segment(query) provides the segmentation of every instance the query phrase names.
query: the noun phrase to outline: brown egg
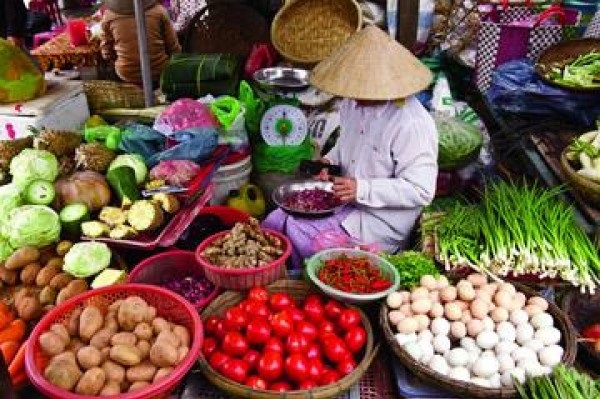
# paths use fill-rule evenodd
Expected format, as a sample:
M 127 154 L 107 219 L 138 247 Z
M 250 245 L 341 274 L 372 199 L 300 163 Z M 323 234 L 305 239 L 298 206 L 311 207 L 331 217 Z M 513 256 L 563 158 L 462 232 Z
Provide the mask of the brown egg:
M 531 297 L 527 302 L 528 305 L 534 305 L 538 307 L 543 311 L 547 310 L 549 306 L 547 300 L 541 297 L 537 296 L 535 297 Z
M 467 332 L 467 330 L 466 326 L 463 322 L 459 321 L 451 322 L 450 333 L 453 339 L 460 339 L 466 336 Z
M 456 302 L 450 302 L 452 303 L 447 303 L 444 307 L 445 313 L 444 313 L 447 319 L 451 321 L 455 321 L 460 319 L 461 318 L 462 310 L 458 303 Z
M 538 307 L 537 305 L 529 304 L 530 305 L 526 305 L 524 309 L 530 318 L 536 314 L 541 313 L 543 312 L 542 308 Z
M 508 293 L 512 295 L 516 294 L 516 289 L 513 284 L 505 282 L 501 284 L 500 283 L 499 290 L 508 292 Z
M 497 306 L 502 307 L 508 310 L 509 310 L 512 300 L 513 299 L 511 294 L 505 291 L 501 290 L 496 293 L 494 297 L 494 301 Z
M 411 306 L 411 311 L 412 309 L 413 314 L 417 314 L 424 315 L 426 314 L 430 311 L 432 303 L 430 299 L 426 298 L 422 298 L 414 301 Z
M 460 321 L 466 324 L 467 323 L 473 319 L 471 312 L 468 310 L 462 313 Z
M 440 290 L 440 298 L 442 302 L 450 302 L 455 300 L 457 296 L 457 291 L 456 287 L 452 286 L 448 286 Z
M 482 321 L 477 319 L 473 319 L 466 324 L 468 336 L 475 337 L 484 329 L 484 325 Z
M 491 311 L 491 316 L 492 320 L 496 323 L 499 323 L 508 320 L 509 316 L 509 312 L 505 308 L 501 307 L 497 307 Z
M 412 290 L 411 295 L 411 301 L 414 301 L 421 298 L 428 298 L 429 294 L 429 292 L 427 288 L 423 287 L 417 287 Z
M 488 305 L 487 304 L 484 300 L 480 299 L 475 299 L 471 304 L 470 308 L 472 316 L 478 319 L 482 319 L 486 317 L 488 315 L 489 309 Z
M 444 306 L 441 304 L 436 302 L 432 304 L 429 314 L 431 317 L 432 318 L 442 317 L 444 314 Z
M 428 328 L 430 323 L 430 318 L 423 314 L 419 314 L 412 317 L 417 321 L 418 326 L 417 327 L 417 331 L 422 331 Z
M 406 304 L 406 303 L 400 306 L 399 311 L 403 313 L 405 316 L 409 317 L 413 315 L 411 304 Z
M 477 273 L 471 273 L 467 278 L 467 280 L 471 283 L 473 287 L 480 287 L 486 284 L 487 284 L 487 278 L 483 274 Z

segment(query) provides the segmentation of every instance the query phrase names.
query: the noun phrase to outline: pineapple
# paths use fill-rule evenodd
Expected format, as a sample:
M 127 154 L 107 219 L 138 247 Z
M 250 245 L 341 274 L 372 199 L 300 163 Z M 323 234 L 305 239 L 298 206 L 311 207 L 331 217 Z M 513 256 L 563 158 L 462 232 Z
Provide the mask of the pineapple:
M 45 129 L 35 135 L 33 147 L 40 150 L 46 150 L 52 153 L 56 156 L 59 157 L 72 154 L 82 141 L 82 136 L 78 133 L 74 132 L 49 129 Z
M 26 137 L 13 140 L 0 140 L 0 170 L 8 171 L 10 164 L 11 160 L 16 156 L 23 150 L 32 146 L 33 142 L 33 137 L 29 136 L 30 137 Z
M 78 169 L 89 170 L 101 173 L 106 172 L 111 162 L 115 159 L 116 155 L 113 151 L 109 149 L 100 143 L 81 144 L 75 151 L 75 161 Z

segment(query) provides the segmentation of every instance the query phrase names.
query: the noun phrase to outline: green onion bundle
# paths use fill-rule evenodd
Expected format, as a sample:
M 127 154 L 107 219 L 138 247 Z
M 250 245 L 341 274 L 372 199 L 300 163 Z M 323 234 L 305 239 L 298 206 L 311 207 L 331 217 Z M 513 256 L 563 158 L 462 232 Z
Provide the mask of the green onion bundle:
M 594 292 L 596 286 L 600 281 L 600 259 L 597 248 L 576 223 L 572 208 L 557 198 L 561 188 L 545 189 L 534 186 L 518 186 L 503 181 L 486 186 L 481 204 L 477 205 L 456 205 L 442 220 L 437 230 L 439 256 L 448 271 L 453 265 L 466 265 L 492 277 L 497 276 L 535 274 L 542 278 L 560 278 L 586 291 Z
M 554 368 L 552 375 L 548 375 L 531 378 L 526 381 L 522 384 L 515 380 L 515 384 L 518 392 L 521 399 L 600 399 L 600 382 L 592 380 L 590 377 L 564 365 L 559 365 Z

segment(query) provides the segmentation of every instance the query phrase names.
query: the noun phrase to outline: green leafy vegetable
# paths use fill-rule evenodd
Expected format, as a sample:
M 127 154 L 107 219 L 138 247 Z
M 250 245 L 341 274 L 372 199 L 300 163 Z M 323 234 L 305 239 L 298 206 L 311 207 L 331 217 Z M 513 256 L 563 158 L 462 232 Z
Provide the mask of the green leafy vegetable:
M 0 261 L 4 261 L 10 257 L 14 251 L 15 250 L 11 247 L 6 238 L 0 236 Z
M 42 205 L 25 205 L 12 210 L 9 214 L 6 224 L 2 226 L 2 231 L 11 247 L 17 249 L 26 246 L 43 247 L 58 241 L 60 237 L 61 226 L 58 214 L 50 208 Z
M 133 169 L 135 174 L 136 181 L 138 185 L 142 185 L 145 181 L 148 175 L 148 169 L 143 159 L 140 155 L 136 154 L 124 154 L 116 157 L 110 165 L 109 168 L 109 172 L 121 166 L 127 166 Z
M 19 188 L 13 184 L 8 184 L 0 187 L 0 226 L 5 224 L 11 211 L 16 208 L 22 205 L 23 202 L 21 197 Z
M 547 78 L 557 83 L 563 84 L 567 86 L 576 87 L 593 88 L 600 87 L 600 51 L 591 51 L 578 57 L 572 61 L 563 66 L 558 66 L 554 67 L 546 74 Z
M 388 260 L 398 271 L 400 276 L 400 286 L 405 289 L 411 289 L 419 285 L 422 276 L 427 275 L 438 276 L 440 273 L 433 260 L 423 253 L 414 251 L 406 251 L 399 254 L 383 254 L 384 259 Z
M 434 117 L 438 132 L 439 151 L 438 158 L 438 164 L 441 169 L 458 169 L 477 157 L 483 144 L 483 137 L 480 130 L 475 126 L 453 117 L 448 117 L 437 115 Z
M 45 180 L 51 182 L 55 181 L 59 173 L 59 164 L 55 156 L 48 151 L 31 149 L 24 149 L 20 154 L 13 158 L 10 164 L 10 173 L 13 179 L 13 183 L 20 189 L 23 190 L 32 182 L 36 180 Z
M 69 251 L 65 256 L 63 270 L 68 273 L 77 278 L 86 278 L 99 273 L 110 265 L 111 259 L 111 252 L 109 248 L 105 243 L 95 242 L 81 242 L 73 245 Z

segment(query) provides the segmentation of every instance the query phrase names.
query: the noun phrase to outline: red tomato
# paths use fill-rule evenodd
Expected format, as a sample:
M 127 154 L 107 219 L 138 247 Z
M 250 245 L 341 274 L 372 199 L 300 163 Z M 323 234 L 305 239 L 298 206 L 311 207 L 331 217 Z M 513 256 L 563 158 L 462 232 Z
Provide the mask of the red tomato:
M 271 314 L 271 313 L 266 302 L 262 302 L 254 300 L 247 300 L 245 305 L 247 314 L 251 317 L 261 317 L 268 318 Z
M 290 315 L 291 319 L 295 322 L 301 321 L 305 319 L 304 313 L 300 310 L 296 308 L 289 308 L 282 311 Z
M 248 299 L 255 300 L 261 302 L 266 302 L 269 300 L 269 296 L 268 291 L 261 287 L 255 287 L 251 289 L 250 290 L 248 294 Z
M 230 356 L 218 351 L 215 351 L 211 356 L 209 360 L 209 363 L 212 368 L 221 373 L 221 369 L 224 363 L 226 363 L 230 358 L 231 360 Z
M 206 319 L 206 320 L 204 324 L 204 327 L 208 335 L 215 334 L 217 325 L 220 320 L 217 316 L 211 316 Z
M 259 376 L 267 381 L 273 381 L 279 378 L 283 374 L 284 364 L 281 354 L 274 352 L 266 352 L 259 360 L 257 369 Z
M 289 356 L 285 361 L 285 367 L 286 375 L 294 381 L 299 382 L 306 380 L 308 378 L 308 374 L 309 364 L 307 359 L 303 355 L 296 353 Z
M 361 327 L 351 327 L 347 332 L 344 337 L 344 341 L 346 345 L 351 352 L 355 353 L 361 350 L 365 344 L 367 337 L 365 330 Z
M 323 372 L 324 372 L 324 367 L 320 359 L 309 359 L 308 362 L 308 378 L 313 380 L 315 381 L 319 381 Z
M 223 320 L 220 320 L 216 323 L 214 335 L 219 339 L 222 339 L 225 335 L 227 331 Z
M 311 380 L 306 380 L 301 383 L 298 386 L 300 390 L 309 390 L 314 388 L 318 386 L 317 385 L 315 381 Z
M 242 334 L 236 331 L 230 331 L 225 334 L 222 343 L 222 348 L 224 352 L 232 356 L 243 356 L 248 350 L 248 344 L 246 340 Z
M 209 337 L 205 339 L 203 343 L 202 352 L 205 358 L 209 359 L 212 354 L 217 350 L 218 346 L 218 344 L 215 338 Z
M 331 320 L 337 320 L 341 314 L 343 310 L 343 305 L 337 301 L 332 299 L 325 304 L 325 305 L 324 309 L 326 317 L 330 319 Z
M 351 373 L 351 372 L 355 370 L 357 364 L 356 363 L 352 356 L 347 356 L 347 357 L 337 364 L 337 370 L 341 375 L 342 377 L 347 375 Z
M 243 360 L 247 363 L 249 370 L 255 370 L 258 364 L 260 357 L 261 356 L 259 352 L 255 350 L 250 350 L 243 356 L 242 360 Z
M 231 358 L 222 365 L 221 370 L 222 375 L 236 382 L 243 383 L 247 380 L 248 366 L 244 361 L 235 358 Z
M 308 339 L 303 335 L 297 332 L 293 332 L 287 337 L 286 344 L 286 348 L 289 353 L 305 353 L 308 347 L 309 343 Z
M 320 295 L 316 294 L 310 294 L 305 298 L 304 302 L 305 304 L 308 303 L 316 303 L 321 304 L 322 298 Z
M 282 355 L 283 355 L 284 351 L 284 346 L 280 339 L 275 337 L 270 337 L 267 341 L 263 347 L 263 353 L 269 352 L 269 351 L 278 353 Z
M 269 302 L 270 308 L 274 311 L 281 311 L 287 308 L 294 307 L 294 300 L 289 294 L 285 293 L 275 293 L 269 298 Z
M 266 390 L 267 388 L 267 384 L 265 380 L 257 376 L 251 376 L 246 379 L 245 385 L 253 389 L 260 390 Z
M 324 371 L 319 381 L 320 385 L 329 385 L 334 383 L 338 381 L 341 377 L 337 371 L 333 370 L 326 370 L 328 371 Z
M 270 322 L 273 330 L 274 334 L 280 337 L 286 337 L 292 332 L 293 328 L 293 321 L 291 317 L 288 313 L 284 312 L 280 312 L 273 316 Z
M 268 390 L 278 392 L 286 392 L 292 390 L 292 386 L 289 383 L 285 382 L 277 382 L 270 385 L 269 386 Z
M 361 325 L 361 316 L 359 312 L 355 309 L 351 309 L 347 308 L 347 309 L 343 310 L 338 320 L 338 325 L 345 330 L 349 330 L 352 327 Z
M 251 320 L 248 324 L 246 328 L 246 335 L 247 341 L 251 344 L 262 344 L 266 342 L 270 337 L 271 333 L 271 327 L 268 322 L 264 319 L 260 318 L 256 318 Z
M 303 321 L 298 321 L 295 326 L 295 331 L 305 336 L 310 342 L 314 341 L 317 337 L 318 335 L 318 331 L 314 324 L 301 320 Z
M 325 320 L 320 323 L 318 328 L 318 332 L 321 337 L 327 334 L 328 333 L 335 333 L 335 326 L 331 321 Z
M 324 337 L 322 341 L 322 349 L 324 354 L 327 359 L 334 363 L 338 363 L 350 354 L 344 343 L 339 337 L 333 335 L 329 335 Z
M 324 309 L 320 302 L 314 301 L 310 302 L 306 302 L 303 307 L 304 314 L 308 320 L 314 323 L 320 323 L 324 318 Z
M 322 355 L 320 347 L 317 343 L 312 343 L 310 344 L 309 344 L 306 350 L 305 355 L 308 359 L 321 359 Z
M 234 330 L 238 331 L 243 329 L 247 325 L 249 320 L 248 315 L 244 310 L 239 307 L 232 307 L 225 312 L 224 320 L 224 324 L 225 328 L 229 331 Z

